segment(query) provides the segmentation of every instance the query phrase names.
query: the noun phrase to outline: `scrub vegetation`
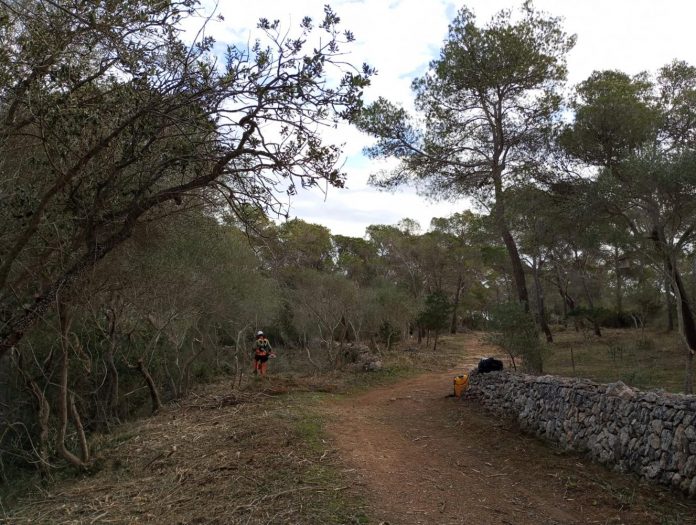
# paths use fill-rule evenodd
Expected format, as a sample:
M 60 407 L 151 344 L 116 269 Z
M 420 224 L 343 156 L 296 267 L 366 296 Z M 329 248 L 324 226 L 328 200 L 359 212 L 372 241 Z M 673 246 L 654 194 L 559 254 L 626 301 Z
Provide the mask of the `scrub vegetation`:
M 444 368 L 456 364 L 442 338 L 482 329 L 515 366 L 532 373 L 559 373 L 693 394 L 696 331 L 696 67 L 679 60 L 640 75 L 598 70 L 574 87 L 566 85 L 566 56 L 576 42 L 561 20 L 526 3 L 481 22 L 466 6 L 455 16 L 439 55 L 413 84 L 414 115 L 388 99 L 362 100 L 376 70 L 349 60 L 355 37 L 328 5 L 321 19 L 304 18 L 292 29 L 262 18 L 250 43 L 233 45 L 183 31 L 184 25 L 215 23 L 197 0 L 0 0 L 0 490 L 3 506 L 16 499 L 17 479 L 45 488 L 64 477 L 117 476 L 121 469 L 150 471 L 174 457 L 191 458 L 168 473 L 171 490 L 151 495 L 173 512 L 188 502 L 181 485 L 193 476 L 202 495 L 211 478 L 226 483 L 233 517 L 268 522 L 280 520 L 285 497 L 303 497 L 285 521 L 325 523 L 364 519 L 347 493 L 337 457 L 320 455 L 323 427 L 314 415 L 287 408 L 330 381 L 371 384 L 412 374 L 419 366 Z M 361 238 L 334 234 L 325 227 L 289 217 L 288 199 L 304 189 L 345 186 L 341 147 L 327 142 L 321 131 L 343 121 L 374 137 L 368 156 L 392 160 L 393 170 L 373 174 L 372 185 L 385 191 L 412 183 L 428 198 L 469 199 L 476 207 L 422 225 L 406 217 L 395 225 L 371 224 Z M 278 357 L 269 361 L 270 374 L 290 383 L 250 384 L 253 338 L 257 330 L 265 331 Z M 196 471 L 195 439 L 208 431 L 217 437 L 223 470 Z M 244 469 L 231 476 L 224 465 L 261 464 L 280 454 L 277 475 L 244 484 Z M 149 512 L 132 485 L 133 519 Z M 212 406 L 224 411 L 225 419 L 196 420 Z M 105 449 L 122 455 L 102 474 Z M 185 419 L 188 441 L 174 438 Z M 201 395 L 221 380 L 225 388 Z

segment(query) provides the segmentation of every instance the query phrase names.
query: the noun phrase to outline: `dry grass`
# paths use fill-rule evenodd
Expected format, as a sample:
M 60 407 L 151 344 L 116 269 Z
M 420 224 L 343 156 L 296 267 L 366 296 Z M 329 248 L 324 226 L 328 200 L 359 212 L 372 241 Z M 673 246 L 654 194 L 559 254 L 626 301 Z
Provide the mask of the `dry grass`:
M 46 486 L 36 483 L 27 484 L 30 488 L 9 511 L 0 509 L 0 521 L 10 524 L 29 523 L 71 524 L 76 523 L 258 523 L 345 524 L 366 522 L 359 491 L 343 472 L 335 453 L 324 439 L 322 422 L 315 409 L 327 395 L 340 396 L 405 377 L 425 368 L 442 366 L 442 355 L 456 359 L 456 346 L 444 344 L 442 353 L 419 348 L 391 352 L 382 356 L 386 367 L 378 372 L 349 374 L 341 371 L 305 372 L 310 368 L 300 354 L 285 353 L 283 360 L 272 361 L 269 380 L 259 381 L 244 374 L 241 389 L 235 389 L 232 380 L 201 386 L 185 400 L 168 406 L 156 416 L 122 425 L 112 434 L 91 436 L 91 444 L 97 460 L 93 473 L 80 473 L 74 479 L 57 480 Z
M 554 342 L 548 346 L 548 353 L 545 363 L 545 372 L 558 375 L 584 377 L 600 382 L 612 382 L 620 380 L 630 385 L 643 389 L 661 388 L 673 392 L 683 391 L 685 353 L 683 345 L 677 333 L 668 333 L 652 331 L 604 329 L 601 339 L 590 332 L 576 332 L 570 329 L 554 332 Z
M 5 523 L 246 523 L 250 524 L 283 523 L 362 523 L 359 500 L 341 473 L 333 451 L 322 442 L 321 428 L 312 412 L 315 394 L 292 392 L 286 383 L 269 381 L 249 384 L 242 392 L 226 391 L 226 384 L 215 385 L 154 417 L 122 426 L 115 434 L 93 438 L 103 467 L 96 474 L 29 495 L 5 517 Z M 308 383 L 306 390 L 321 390 L 327 385 Z

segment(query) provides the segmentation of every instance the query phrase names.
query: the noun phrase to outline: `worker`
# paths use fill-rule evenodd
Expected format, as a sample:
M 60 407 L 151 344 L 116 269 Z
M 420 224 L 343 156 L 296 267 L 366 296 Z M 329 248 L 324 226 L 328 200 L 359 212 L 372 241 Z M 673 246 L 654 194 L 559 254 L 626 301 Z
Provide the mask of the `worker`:
M 268 358 L 275 357 L 275 353 L 273 352 L 269 341 L 262 331 L 258 331 L 256 335 L 254 354 L 254 374 L 258 374 L 262 377 L 266 376 Z

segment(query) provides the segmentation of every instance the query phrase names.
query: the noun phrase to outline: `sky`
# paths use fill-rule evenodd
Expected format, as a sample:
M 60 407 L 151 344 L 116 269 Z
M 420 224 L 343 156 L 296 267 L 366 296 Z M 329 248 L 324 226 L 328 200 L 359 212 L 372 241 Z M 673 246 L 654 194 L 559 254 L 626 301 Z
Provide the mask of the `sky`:
M 449 23 L 463 5 L 474 11 L 480 24 L 500 10 L 517 7 L 522 3 L 509 0 L 470 0 L 464 4 L 443 0 L 218 0 L 218 11 L 225 19 L 210 25 L 207 32 L 221 44 L 247 42 L 257 34 L 255 26 L 260 17 L 280 20 L 282 27 L 296 29 L 304 15 L 321 20 L 324 4 L 329 3 L 342 20 L 342 26 L 355 34 L 356 40 L 349 48 L 348 60 L 358 65 L 366 62 L 377 69 L 377 75 L 364 93 L 367 102 L 383 96 L 407 108 L 412 107 L 411 80 L 426 71 L 430 60 L 437 57 L 446 36 Z M 564 19 L 563 26 L 568 33 L 577 35 L 577 44 L 568 56 L 569 87 L 587 78 L 594 70 L 618 69 L 633 75 L 642 71 L 653 71 L 677 58 L 696 65 L 696 32 L 692 29 L 696 16 L 696 0 L 535 0 L 534 7 Z M 367 159 L 361 151 L 374 141 L 346 124 L 327 133 L 327 140 L 344 144 L 344 170 L 348 175 L 345 189 L 331 188 L 325 193 L 316 189 L 299 192 L 290 202 L 290 216 L 327 226 L 334 234 L 362 237 L 370 224 L 395 224 L 403 218 L 416 219 L 426 231 L 432 217 L 442 217 L 472 207 L 466 198 L 453 202 L 430 202 L 407 187 L 392 193 L 382 192 L 366 184 L 369 174 L 389 166 L 387 162 Z

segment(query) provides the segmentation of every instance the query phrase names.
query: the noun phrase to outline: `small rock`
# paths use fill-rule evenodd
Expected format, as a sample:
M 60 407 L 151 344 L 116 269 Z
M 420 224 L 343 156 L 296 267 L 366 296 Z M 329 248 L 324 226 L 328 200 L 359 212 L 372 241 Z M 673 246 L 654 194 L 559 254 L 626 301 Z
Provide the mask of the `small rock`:
M 696 475 L 696 455 L 691 455 L 685 463 L 682 471 L 685 477 L 691 477 Z
M 668 429 L 667 431 L 666 429 L 662 431 L 661 440 L 661 447 L 663 451 L 666 451 L 670 449 L 672 444 L 672 434 Z
M 656 450 L 660 448 L 661 444 L 661 441 L 659 436 L 652 434 L 649 440 L 649 444 L 651 448 Z
M 696 441 L 696 430 L 693 425 L 689 425 L 684 427 L 684 435 L 691 441 Z
M 655 478 L 659 473 L 660 471 L 660 467 L 659 463 L 653 463 L 644 469 L 644 472 L 645 476 L 651 479 Z
M 677 473 L 672 476 L 671 481 L 671 485 L 675 488 L 679 488 L 680 485 L 682 480 L 681 476 Z
M 622 399 L 626 400 L 635 398 L 637 396 L 636 391 L 627 385 L 620 381 L 608 384 L 606 388 L 606 394 L 616 396 Z

